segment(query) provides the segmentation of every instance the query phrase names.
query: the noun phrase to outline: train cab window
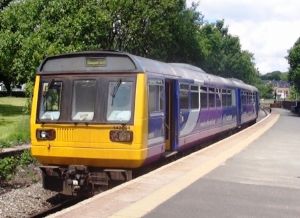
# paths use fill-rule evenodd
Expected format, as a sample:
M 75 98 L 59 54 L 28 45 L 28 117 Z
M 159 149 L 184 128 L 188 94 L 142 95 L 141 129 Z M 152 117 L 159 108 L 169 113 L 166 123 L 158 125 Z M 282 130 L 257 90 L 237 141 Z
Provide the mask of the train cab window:
M 185 84 L 180 84 L 180 109 L 189 109 L 189 85 Z
M 209 88 L 209 107 L 215 107 L 215 89 L 213 88 Z
M 40 109 L 39 118 L 41 120 L 58 120 L 60 116 L 61 95 L 62 89 L 62 82 L 60 81 L 56 81 L 52 80 L 51 82 L 43 82 L 42 85 L 42 92 Z
M 207 87 L 203 87 L 203 85 L 200 89 L 200 100 L 201 108 L 207 108 L 208 104 L 207 100 L 208 102 L 207 91 Z
M 163 112 L 164 106 L 164 96 L 163 89 L 164 91 L 163 81 L 161 80 L 150 80 L 149 82 L 149 86 L 148 103 L 149 101 L 148 109 L 150 113 L 161 112 Z
M 109 82 L 108 100 L 107 107 L 107 116 L 106 114 L 107 121 L 120 122 L 126 122 L 130 121 L 131 117 L 133 89 L 133 82 L 125 81 L 123 82 L 120 80 L 118 81 Z
M 199 86 L 192 85 L 191 88 L 191 109 L 199 109 Z
M 72 109 L 72 120 L 79 121 L 88 121 L 93 120 L 95 107 L 96 93 L 96 80 L 87 79 L 85 80 L 75 80 L 73 84 L 73 88 Z
M 221 107 L 221 102 L 222 94 L 220 89 L 216 89 L 216 107 Z

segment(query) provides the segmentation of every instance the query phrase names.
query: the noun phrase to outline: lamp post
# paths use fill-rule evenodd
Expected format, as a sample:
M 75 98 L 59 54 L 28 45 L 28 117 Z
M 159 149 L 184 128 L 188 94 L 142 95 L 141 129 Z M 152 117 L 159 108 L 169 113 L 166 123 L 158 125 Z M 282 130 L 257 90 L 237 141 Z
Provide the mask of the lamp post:
M 113 22 L 113 32 L 115 35 L 115 39 L 114 37 L 115 43 L 114 42 L 115 46 L 114 44 L 115 49 L 119 50 L 120 52 L 122 49 L 122 43 L 121 39 L 122 41 L 121 35 L 122 37 L 122 22 L 120 14 L 119 16 L 118 14 L 115 22 Z

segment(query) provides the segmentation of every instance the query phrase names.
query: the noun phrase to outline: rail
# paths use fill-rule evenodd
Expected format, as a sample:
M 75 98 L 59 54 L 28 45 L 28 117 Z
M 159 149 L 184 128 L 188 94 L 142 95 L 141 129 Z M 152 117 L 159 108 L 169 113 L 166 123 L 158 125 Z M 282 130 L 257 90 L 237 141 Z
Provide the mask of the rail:
M 45 217 L 49 215 L 54 213 L 71 206 L 74 205 L 79 202 L 85 199 L 86 198 L 74 198 L 67 199 L 59 203 L 48 209 L 41 211 L 37 212 L 30 216 L 30 218 L 36 218 Z

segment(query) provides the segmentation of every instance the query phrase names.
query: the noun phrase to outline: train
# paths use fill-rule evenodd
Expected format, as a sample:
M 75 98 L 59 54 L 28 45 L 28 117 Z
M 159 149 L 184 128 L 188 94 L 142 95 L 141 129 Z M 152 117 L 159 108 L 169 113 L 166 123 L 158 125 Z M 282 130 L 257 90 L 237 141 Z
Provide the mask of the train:
M 224 78 L 206 73 L 202 69 L 188 64 L 176 63 L 166 63 L 118 51 L 85 51 L 58 55 L 45 58 L 41 63 L 37 70 L 32 102 L 31 121 L 31 154 L 41 163 L 43 188 L 69 195 L 76 195 L 93 190 L 97 186 L 108 185 L 110 181 L 127 181 L 131 179 L 134 171 L 197 145 L 212 136 L 234 130 L 245 125 L 255 123 L 258 116 L 259 106 L 259 94 L 258 89 L 239 80 L 231 78 Z

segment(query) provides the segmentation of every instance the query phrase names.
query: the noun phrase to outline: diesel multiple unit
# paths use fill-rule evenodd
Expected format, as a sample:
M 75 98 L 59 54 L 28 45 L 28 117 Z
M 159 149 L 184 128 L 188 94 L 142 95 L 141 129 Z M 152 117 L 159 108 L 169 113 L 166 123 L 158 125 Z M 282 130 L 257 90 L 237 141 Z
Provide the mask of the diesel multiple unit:
M 49 57 L 44 60 L 38 69 L 35 82 L 31 119 L 31 148 L 33 156 L 42 164 L 43 184 L 44 188 L 68 194 L 77 194 L 82 191 L 92 190 L 95 185 L 107 184 L 111 180 L 130 180 L 132 175 L 132 170 L 166 157 L 198 144 L 203 140 L 216 134 L 234 129 L 247 124 L 255 122 L 258 114 L 258 90 L 254 87 L 235 79 L 227 79 L 208 74 L 199 68 L 185 64 L 175 64 L 165 63 L 120 52 L 104 52 L 81 52 Z

